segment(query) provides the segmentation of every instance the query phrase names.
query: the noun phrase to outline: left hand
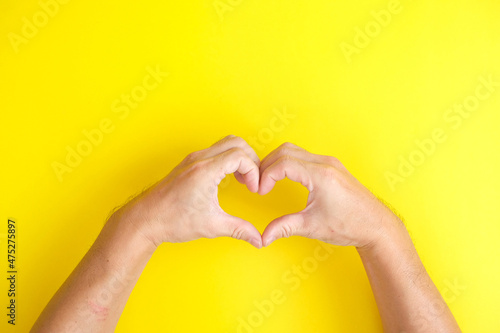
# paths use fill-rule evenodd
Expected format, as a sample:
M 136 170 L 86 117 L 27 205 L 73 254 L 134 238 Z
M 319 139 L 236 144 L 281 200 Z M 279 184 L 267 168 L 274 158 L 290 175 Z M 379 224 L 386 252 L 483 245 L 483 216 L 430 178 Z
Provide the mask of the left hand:
M 264 195 L 272 190 L 276 182 L 286 178 L 300 183 L 309 190 L 309 194 L 306 208 L 302 211 L 277 218 L 267 226 L 262 236 L 264 246 L 267 246 L 277 239 L 296 235 L 318 240 L 341 246 L 355 246 L 359 248 L 370 246 L 387 234 L 388 230 L 403 230 L 401 221 L 379 200 L 349 172 L 339 160 L 334 157 L 314 154 L 309 152 L 302 148 L 290 143 L 285 143 L 262 160 L 259 194 Z

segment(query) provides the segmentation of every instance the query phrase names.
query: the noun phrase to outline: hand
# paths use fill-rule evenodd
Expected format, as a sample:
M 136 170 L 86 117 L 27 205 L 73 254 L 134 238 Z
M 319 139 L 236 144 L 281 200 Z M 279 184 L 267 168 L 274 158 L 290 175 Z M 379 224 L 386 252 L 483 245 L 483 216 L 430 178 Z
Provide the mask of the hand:
M 309 194 L 306 208 L 302 211 L 297 213 L 283 216 L 271 222 L 266 228 L 262 236 L 264 246 L 271 244 L 274 240 L 295 235 L 316 239 L 336 245 L 363 247 L 368 246 L 378 239 L 389 226 L 393 225 L 397 217 L 354 177 L 349 172 L 338 159 L 329 156 L 315 155 L 293 144 L 285 143 L 266 157 L 261 164 L 260 170 L 261 176 L 260 181 L 259 194 L 264 195 L 270 192 L 277 181 L 288 178 L 293 181 L 299 182 L 309 190 Z
M 259 185 L 259 169 L 260 161 L 256 153 L 243 139 L 233 136 L 229 136 L 206 149 L 190 154 L 162 180 L 115 213 L 119 217 L 127 220 L 136 225 L 140 232 L 157 247 L 163 242 L 185 242 L 201 238 L 230 237 L 247 241 L 257 248 L 262 247 L 262 240 L 260 232 L 250 223 L 237 217 L 232 216 L 224 212 L 218 203 L 218 185 L 229 174 L 234 173 L 239 182 L 245 184 L 251 192 L 257 192 Z

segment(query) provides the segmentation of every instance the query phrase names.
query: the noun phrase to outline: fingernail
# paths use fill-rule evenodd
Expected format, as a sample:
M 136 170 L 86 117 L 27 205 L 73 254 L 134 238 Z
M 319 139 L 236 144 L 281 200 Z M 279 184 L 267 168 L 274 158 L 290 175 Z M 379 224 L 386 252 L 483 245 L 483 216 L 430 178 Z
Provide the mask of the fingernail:
M 263 246 L 262 245 L 261 240 L 257 239 L 258 238 L 255 238 L 251 239 L 250 243 L 255 247 L 259 249 Z
M 274 237 L 272 237 L 267 240 L 269 241 L 267 241 L 265 246 L 267 247 L 268 246 L 277 239 Z

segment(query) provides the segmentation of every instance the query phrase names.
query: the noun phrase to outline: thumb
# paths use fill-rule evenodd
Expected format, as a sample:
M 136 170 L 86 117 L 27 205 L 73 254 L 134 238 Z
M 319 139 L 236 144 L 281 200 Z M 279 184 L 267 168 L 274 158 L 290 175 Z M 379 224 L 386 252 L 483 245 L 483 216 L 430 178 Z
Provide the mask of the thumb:
M 285 215 L 274 220 L 267 226 L 262 236 L 263 246 L 268 246 L 274 241 L 278 239 L 293 236 L 302 236 L 306 237 L 307 233 L 304 227 L 304 216 L 301 212 L 292 214 Z
M 219 236 L 231 237 L 235 239 L 243 240 L 249 243 L 255 247 L 259 249 L 262 247 L 262 238 L 260 232 L 256 228 L 256 227 L 249 222 L 240 218 L 225 213 L 225 215 L 222 221 L 223 226 L 222 229 L 222 234 Z

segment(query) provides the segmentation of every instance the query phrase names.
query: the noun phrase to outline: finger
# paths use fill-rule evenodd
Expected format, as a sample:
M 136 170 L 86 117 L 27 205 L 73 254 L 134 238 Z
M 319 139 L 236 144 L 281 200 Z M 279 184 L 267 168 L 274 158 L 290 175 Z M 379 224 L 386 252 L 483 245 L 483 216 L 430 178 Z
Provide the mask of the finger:
M 305 230 L 304 223 L 304 215 L 301 213 L 296 213 L 294 214 L 286 215 L 278 218 L 274 220 L 267 226 L 262 235 L 262 241 L 264 247 L 268 246 L 274 241 L 281 238 L 285 238 L 293 236 L 299 236 L 308 237 L 309 233 Z
M 204 159 L 216 156 L 230 149 L 235 148 L 239 148 L 243 150 L 256 164 L 260 166 L 260 159 L 254 150 L 243 138 L 232 135 L 230 135 L 215 143 L 215 144 L 210 147 L 204 150 L 200 151 L 200 158 Z
M 312 192 L 314 188 L 312 178 L 314 172 L 310 172 L 311 167 L 311 163 L 288 156 L 284 156 L 277 159 L 274 163 L 264 170 L 260 178 L 259 194 L 264 195 L 270 192 L 277 182 L 286 178 L 300 183 L 304 186 L 311 192 Z
M 235 177 L 238 182 L 242 184 L 245 184 L 245 181 L 243 177 L 240 173 L 236 171 L 234 174 Z
M 260 159 L 252 147 L 243 139 L 234 135 L 230 135 L 217 142 L 213 145 L 204 151 L 200 152 L 200 157 L 203 158 L 213 157 L 233 148 L 238 148 L 243 149 L 248 156 L 260 167 Z M 236 171 L 234 175 L 237 181 L 242 184 L 246 185 L 244 177 L 240 173 Z
M 237 239 L 243 240 L 260 249 L 262 246 L 262 240 L 260 232 L 249 222 L 240 218 L 224 213 L 225 215 L 223 219 L 221 219 L 222 225 L 220 232 L 217 236 L 220 237 L 231 237 Z
M 309 162 L 321 164 L 322 163 L 326 164 L 330 162 L 332 158 L 328 156 L 323 155 L 319 155 L 311 153 L 304 149 L 294 144 L 290 143 L 284 143 L 279 147 L 266 156 L 261 162 L 260 166 L 261 174 L 264 170 L 275 162 L 280 158 L 284 156 L 289 156 L 293 157 L 297 159 L 304 160 Z
M 241 175 L 244 184 L 246 184 L 249 190 L 254 193 L 258 191 L 259 187 L 259 182 L 260 176 L 259 171 L 259 167 L 241 148 L 232 148 L 213 158 L 215 162 L 215 166 L 219 172 L 215 177 L 218 185 L 226 175 L 237 172 Z

